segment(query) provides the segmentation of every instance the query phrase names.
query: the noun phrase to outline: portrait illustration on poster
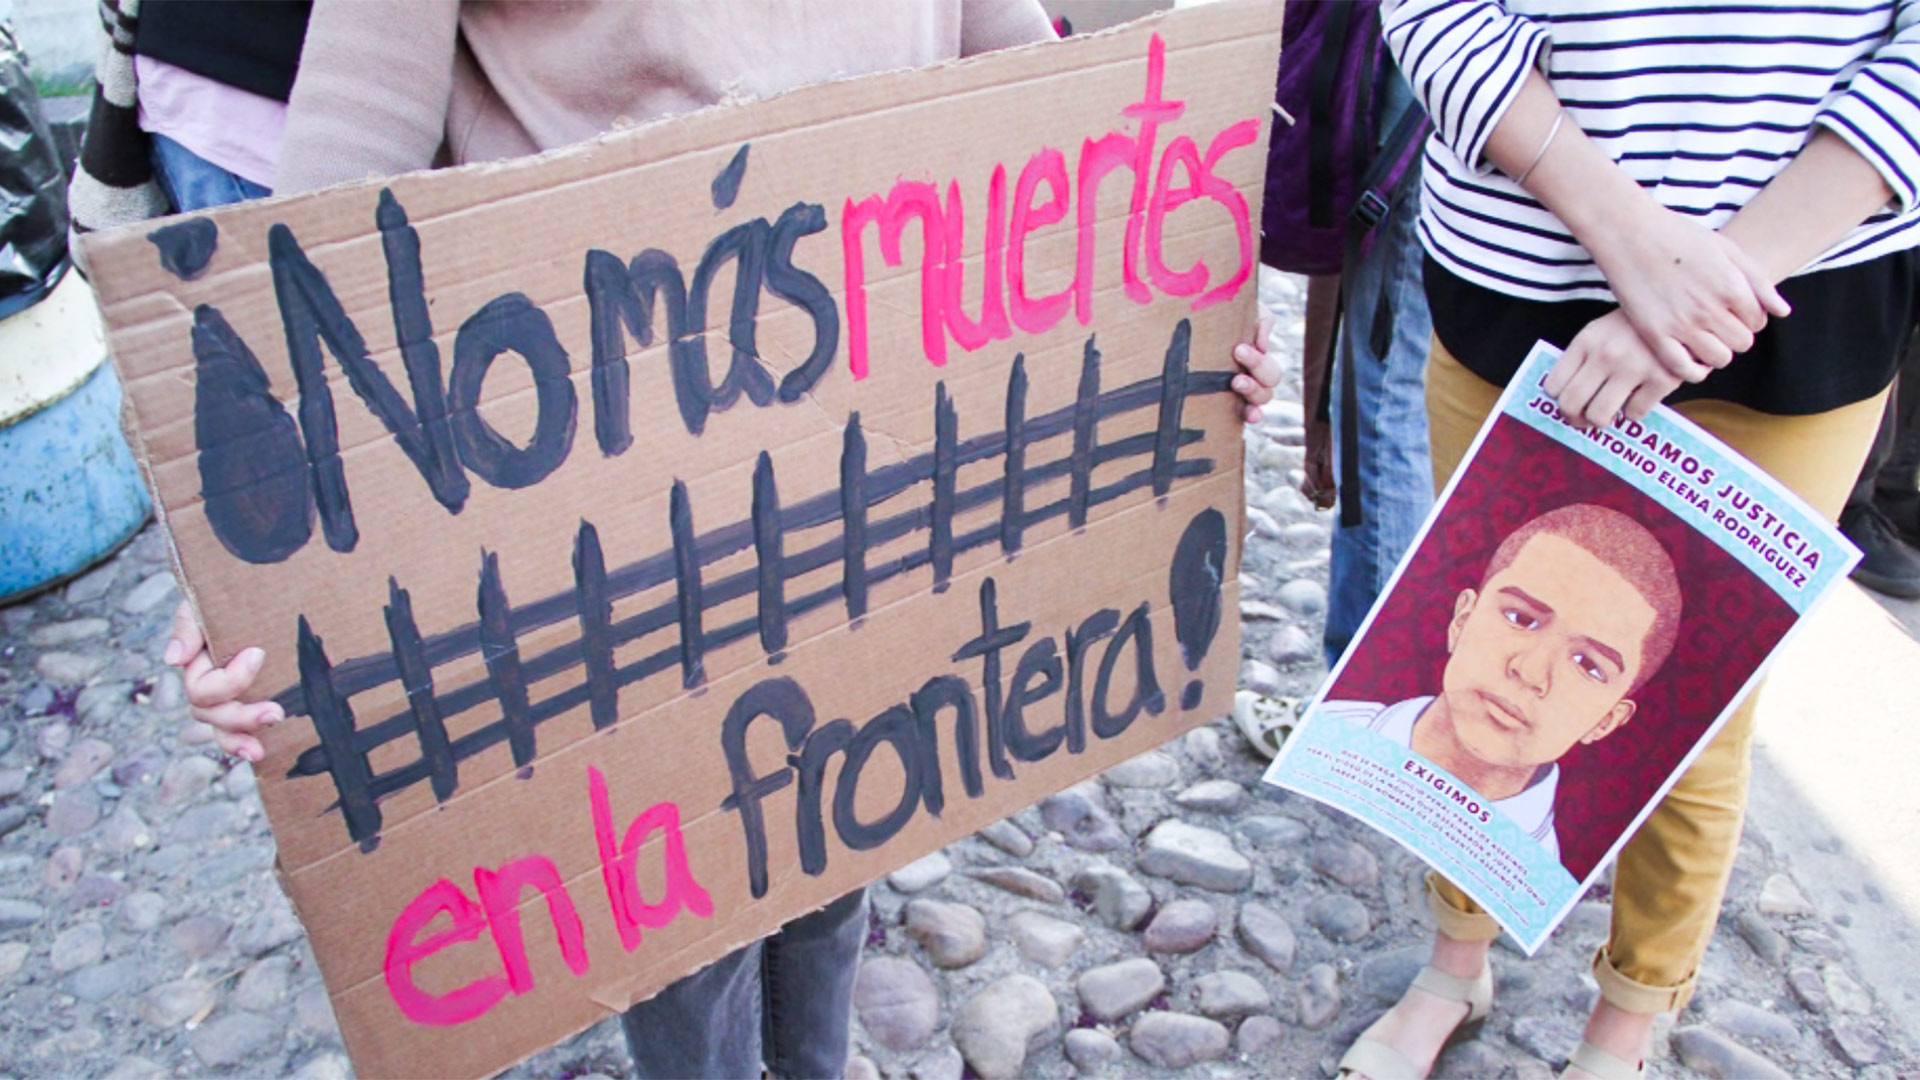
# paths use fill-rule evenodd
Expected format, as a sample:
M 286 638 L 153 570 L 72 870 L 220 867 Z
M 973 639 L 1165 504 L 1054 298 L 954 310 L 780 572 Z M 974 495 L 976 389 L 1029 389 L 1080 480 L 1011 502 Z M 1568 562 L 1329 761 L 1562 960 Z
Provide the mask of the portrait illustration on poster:
M 1572 426 L 1539 387 L 1559 353 L 1542 343 L 1510 385 L 1351 648 L 1266 776 L 1268 781 L 1353 813 L 1419 855 L 1493 913 L 1529 953 L 1540 945 L 1724 722 L 1801 619 L 1847 572 L 1858 555 L 1825 521 L 1726 447 L 1669 409 L 1601 431 Z

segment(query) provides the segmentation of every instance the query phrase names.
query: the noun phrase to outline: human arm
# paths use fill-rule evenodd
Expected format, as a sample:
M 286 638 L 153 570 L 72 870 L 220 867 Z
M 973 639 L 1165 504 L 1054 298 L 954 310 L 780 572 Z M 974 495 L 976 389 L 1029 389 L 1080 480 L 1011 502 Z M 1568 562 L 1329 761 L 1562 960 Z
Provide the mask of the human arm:
M 1587 249 L 1629 316 L 1664 365 L 1677 376 L 1696 380 L 1706 374 L 1701 365 L 1721 366 L 1746 347 L 1769 314 L 1784 315 L 1787 306 L 1737 245 L 1655 201 L 1563 112 L 1558 99 L 1535 63 L 1548 44 L 1546 30 L 1491 3 L 1463 0 L 1407 0 L 1391 9 L 1386 37 L 1433 118 L 1442 140 L 1470 167 L 1526 178 L 1524 186 Z
M 1864 220 L 1890 203 L 1902 210 L 1913 208 L 1920 186 L 1920 148 L 1907 135 L 1920 125 L 1920 0 L 1904 0 L 1896 17 L 1895 33 L 1852 78 L 1847 90 L 1823 110 L 1809 139 L 1797 155 L 1738 211 L 1720 233 L 1747 253 L 1767 281 L 1781 282 L 1831 249 Z M 1572 348 L 1562 361 L 1570 389 L 1560 391 L 1561 409 L 1596 423 L 1608 422 L 1617 394 L 1589 401 L 1584 395 L 1592 380 L 1572 380 L 1574 367 L 1587 363 L 1592 354 L 1574 355 Z M 1629 406 L 1629 416 L 1641 415 Z
M 170 639 L 163 654 L 164 663 L 182 668 L 182 681 L 193 718 L 214 728 L 216 743 L 223 751 L 256 763 L 264 757 L 264 749 L 257 736 L 260 731 L 284 718 L 281 706 L 271 701 L 242 701 L 264 663 L 264 651 L 256 646 L 243 649 L 224 666 L 215 666 L 190 604 L 183 600 L 174 614 Z
M 394 175 L 431 166 L 443 142 L 451 94 L 460 5 L 458 0 L 315 0 L 292 94 L 274 186 L 275 194 L 299 193 L 353 180 Z
M 1327 397 L 1326 380 L 1330 377 L 1341 274 L 1309 275 L 1305 311 L 1302 368 L 1302 397 L 1304 408 L 1305 451 L 1302 466 L 1304 477 L 1300 490 L 1321 510 L 1332 507 L 1337 489 L 1332 462 L 1330 418 L 1323 418 L 1318 405 Z
M 1798 156 L 1721 229 L 1721 235 L 1739 245 L 1769 282 L 1781 281 L 1825 251 L 1894 196 L 1894 191 L 1871 162 L 1830 130 L 1819 129 Z M 1624 316 L 1618 311 L 1582 329 L 1543 384 L 1568 416 L 1591 426 L 1606 426 L 1621 411 L 1638 420 L 1681 382 L 1654 359 L 1644 341 L 1623 338 Z
M 1028 43 L 1057 39 L 1052 24 L 1038 0 L 961 0 L 961 56 L 971 56 Z

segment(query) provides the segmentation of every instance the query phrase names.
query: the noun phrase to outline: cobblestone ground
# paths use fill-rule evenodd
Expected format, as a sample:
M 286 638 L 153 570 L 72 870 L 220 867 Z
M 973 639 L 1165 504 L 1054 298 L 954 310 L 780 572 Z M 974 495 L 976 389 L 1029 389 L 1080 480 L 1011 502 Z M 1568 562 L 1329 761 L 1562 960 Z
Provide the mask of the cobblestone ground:
M 1401 993 L 1422 961 L 1427 925 L 1415 860 L 1348 820 L 1258 784 L 1262 763 L 1224 719 L 900 871 L 873 890 L 872 934 L 859 986 L 854 1075 L 940 1080 L 976 1075 L 1163 1077 L 1329 1076 L 1341 1048 Z M 0 612 L 0 1074 L 37 1077 L 296 1076 L 311 1080 L 351 1074 L 310 950 L 272 876 L 273 847 L 248 765 L 229 765 L 187 717 L 178 678 L 158 661 L 175 595 L 161 537 L 150 529 L 102 567 L 64 587 Z M 1920 1069 L 1829 927 L 1849 913 L 1812 910 L 1783 858 L 1750 829 L 1694 1006 L 1659 1030 L 1652 1070 L 1664 1076 L 1914 1078 Z M 1329 524 L 1296 493 L 1302 438 L 1297 362 L 1285 397 L 1246 438 L 1251 532 L 1243 565 L 1243 708 L 1262 695 L 1308 695 L 1323 674 L 1317 647 Z M 1546 1078 L 1559 1068 L 1596 993 L 1585 964 L 1608 922 L 1606 895 L 1591 896 L 1536 959 L 1496 949 L 1496 1020 L 1440 1061 L 1440 1076 Z M 513 1076 L 627 1075 L 617 1027 L 608 1022 L 511 1070 Z M 1261 299 L 1279 315 L 1278 348 L 1298 361 L 1302 296 L 1294 279 L 1266 277 Z

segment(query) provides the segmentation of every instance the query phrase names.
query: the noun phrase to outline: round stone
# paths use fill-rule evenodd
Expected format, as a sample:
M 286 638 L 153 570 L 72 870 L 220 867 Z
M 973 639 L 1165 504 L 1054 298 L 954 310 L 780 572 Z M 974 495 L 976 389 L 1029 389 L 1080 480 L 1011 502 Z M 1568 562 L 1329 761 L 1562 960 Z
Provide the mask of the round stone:
M 1021 828 L 1010 821 L 1004 819 L 984 827 L 978 834 L 981 838 L 1007 854 L 1022 858 L 1030 854 L 1034 849 L 1034 841 Z
M 223 947 L 232 928 L 230 923 L 217 916 L 204 914 L 187 917 L 174 924 L 167 932 L 167 941 L 188 957 L 197 959 L 209 957 Z
M 188 1045 L 203 1064 L 216 1068 L 224 1068 L 257 1061 L 268 1052 L 278 1048 L 281 1038 L 281 1029 L 267 1018 L 242 1011 L 228 1013 L 198 1027 L 188 1035 Z
M 1017 895 L 1046 903 L 1057 904 L 1065 902 L 1065 890 L 1059 883 L 1048 877 L 1023 867 L 1003 867 L 976 872 L 972 875 L 977 879 Z
M 1310 836 L 1310 831 L 1304 823 L 1288 817 L 1272 815 L 1261 815 L 1245 818 L 1239 825 L 1240 834 L 1251 844 L 1264 849 L 1269 849 L 1292 846 L 1302 842 Z
M 1088 1013 L 1102 1021 L 1117 1021 L 1150 1003 L 1164 991 L 1166 984 L 1164 973 L 1154 961 L 1144 958 L 1135 958 L 1090 969 L 1082 974 L 1076 982 L 1076 988 L 1083 1006 Z
M 1213 906 L 1199 899 L 1179 899 L 1168 904 L 1157 913 L 1144 931 L 1142 940 L 1147 951 L 1162 953 L 1189 953 L 1199 950 L 1211 942 L 1217 929 L 1218 915 Z
M 254 1012 L 268 1013 L 277 1011 L 287 995 L 291 983 L 293 962 L 290 957 L 283 955 L 270 955 L 259 960 L 249 966 L 235 985 L 232 996 L 236 1005 Z
M 1116 930 L 1129 931 L 1135 928 L 1151 909 L 1154 900 L 1145 886 L 1121 869 L 1104 863 L 1097 863 L 1081 870 L 1073 879 L 1073 887 L 1090 899 L 1093 909 L 1102 922 Z
M 1304 630 L 1291 624 L 1277 628 L 1269 640 L 1267 657 L 1277 667 L 1282 668 L 1313 662 L 1321 658 L 1320 645 Z
M 69 645 L 105 636 L 111 630 L 111 623 L 106 618 L 88 617 L 41 625 L 32 629 L 27 636 L 28 642 L 37 648 L 48 648 Z
M 1175 796 L 1175 804 L 1185 810 L 1212 813 L 1229 813 L 1237 809 L 1246 801 L 1246 789 L 1239 783 L 1233 780 L 1215 779 L 1194 784 Z
M 83 684 L 104 669 L 108 661 L 106 656 L 55 650 L 42 653 L 35 662 L 35 672 L 46 682 L 67 686 L 74 686 Z
M 908 1073 L 910 1080 L 965 1080 L 967 1066 L 964 1059 L 955 1047 L 944 1046 L 923 1057 L 912 1065 Z
M 99 923 L 89 922 L 70 927 L 55 937 L 50 949 L 49 963 L 54 971 L 65 973 L 96 963 L 104 956 L 105 934 Z
M 1238 685 L 1243 688 L 1265 696 L 1276 696 L 1282 692 L 1281 674 L 1274 666 L 1258 659 L 1248 659 L 1242 663 L 1238 678 Z
M 129 614 L 142 614 L 151 610 L 174 595 L 176 591 L 172 571 L 160 571 L 147 577 L 123 595 L 119 605 L 122 611 Z
M 212 986 L 201 980 L 193 978 L 183 978 L 156 985 L 143 995 L 137 1010 L 142 1019 L 156 1027 L 169 1028 L 178 1027 L 211 1011 L 216 1002 L 216 996 Z
M 99 819 L 101 810 L 99 797 L 90 789 L 82 787 L 57 793 L 43 818 L 43 825 L 51 835 L 63 839 L 77 837 L 91 829 Z
M 1119 1043 L 1108 1032 L 1091 1028 L 1077 1028 L 1067 1032 L 1064 1041 L 1064 1049 L 1067 1059 L 1080 1071 L 1086 1073 L 1097 1073 L 1119 1058 L 1121 1051 Z
M 10 899 L 0 899 L 0 932 L 22 929 L 39 923 L 45 916 L 45 909 L 40 905 L 30 901 Z
M 112 766 L 111 774 L 114 781 L 124 787 L 131 787 L 159 776 L 168 764 L 165 752 L 156 744 L 146 743 L 137 747 Z
M 919 965 L 900 957 L 878 956 L 862 961 L 854 988 L 854 1004 L 866 1032 L 882 1045 L 896 1052 L 910 1051 L 924 1045 L 937 1029 L 939 1017 L 939 996 L 934 982 Z
M 1168 1012 L 1149 1012 L 1134 1020 L 1129 1033 L 1129 1044 L 1134 1053 L 1152 1064 L 1169 1069 L 1178 1069 L 1202 1062 L 1220 1059 L 1228 1053 L 1230 1038 L 1227 1029 L 1216 1021 L 1201 1017 Z
M 1326 587 L 1317 580 L 1302 578 L 1287 582 L 1278 590 L 1277 598 L 1283 606 L 1302 616 L 1316 616 L 1325 612 L 1328 600 Z
M 1342 1004 L 1338 972 L 1329 964 L 1316 964 L 1308 970 L 1299 991 L 1298 998 L 1299 1020 L 1300 1025 L 1311 1030 L 1325 1027 L 1338 1013 Z
M 1217 1019 L 1239 1018 L 1266 1011 L 1272 1006 L 1271 996 L 1259 980 L 1243 972 L 1227 970 L 1209 973 L 1194 982 L 1190 989 L 1190 995 L 1201 1014 Z
M 73 745 L 53 778 L 54 787 L 62 789 L 72 787 L 90 780 L 110 763 L 115 753 L 113 746 L 99 739 L 88 738 L 81 740 Z
M 1043 824 L 1049 829 L 1060 833 L 1067 844 L 1079 850 L 1094 852 L 1117 851 L 1131 846 L 1130 838 L 1121 830 L 1106 807 L 1104 794 L 1098 783 L 1086 782 L 1063 790 L 1040 802 L 1040 810 Z
M 1355 942 L 1366 936 L 1372 930 L 1371 917 L 1364 904 L 1354 898 L 1345 896 L 1324 896 L 1309 904 L 1306 921 L 1330 941 L 1343 944 Z
M 1248 951 L 1282 974 L 1290 972 L 1297 952 L 1297 938 L 1285 916 L 1273 908 L 1257 903 L 1246 903 L 1240 907 L 1238 924 L 1239 940 Z
M 1777 873 L 1768 877 L 1763 885 L 1758 902 L 1758 909 L 1762 914 L 1783 917 L 1809 916 L 1814 914 L 1814 909 L 1796 883 L 1785 874 Z
M 936 966 L 944 968 L 964 967 L 977 961 L 986 953 L 985 919 L 979 911 L 967 905 L 923 899 L 909 901 L 906 910 L 907 934 L 917 942 Z
M 1220 733 L 1215 728 L 1202 726 L 1189 731 L 1183 741 L 1189 759 L 1202 770 L 1209 773 L 1221 771 L 1227 764 Z
M 1180 767 L 1172 757 L 1160 751 L 1150 751 L 1134 758 L 1120 763 L 1107 770 L 1103 777 L 1114 786 L 1138 788 L 1167 788 L 1180 779 Z
M 1360 966 L 1357 978 L 1361 990 L 1374 1001 L 1384 1006 L 1390 1006 L 1404 996 L 1419 971 L 1426 963 L 1430 950 L 1424 946 L 1416 945 L 1374 955 L 1366 959 Z M 1503 981 L 1500 990 L 1507 993 L 1511 984 Z
M 1221 892 L 1239 892 L 1252 883 L 1253 865 L 1235 849 L 1227 836 L 1214 830 L 1188 824 L 1177 819 L 1169 819 L 1156 826 L 1146 837 L 1137 864 L 1141 870 L 1186 884 Z
M 1760 1007 L 1744 1001 L 1732 1000 L 1719 1003 L 1712 1011 L 1712 1022 L 1714 1027 L 1746 1043 L 1758 1043 L 1792 1047 L 1800 1042 L 1801 1034 L 1798 1026 L 1775 1011 Z
M 901 893 L 917 893 L 933 887 L 946 879 L 952 872 L 952 864 L 944 853 L 936 852 L 914 861 L 888 875 L 888 884 Z
M 135 933 L 143 933 L 155 929 L 163 919 L 166 906 L 165 898 L 153 891 L 143 890 L 128 894 L 120 900 L 116 911 L 120 926 Z
M 64 891 L 71 888 L 83 872 L 85 863 L 85 854 L 80 848 L 65 844 L 51 853 L 44 866 L 43 879 L 49 887 L 57 891 Z
M 1309 863 L 1317 873 L 1350 889 L 1369 890 L 1378 885 L 1380 876 L 1379 865 L 1372 853 L 1360 844 L 1343 840 L 1327 840 L 1314 845 L 1309 857 Z
M 209 758 L 196 754 L 188 754 L 167 765 L 160 781 L 159 801 L 167 805 L 175 805 L 192 800 L 200 795 L 220 772 L 220 766 Z
M 1009 1080 L 1022 1074 L 1028 1054 L 1051 1040 L 1060 1030 L 1058 1007 L 1045 985 L 1028 975 L 1011 975 L 992 982 L 965 1003 L 950 1026 L 953 1042 L 975 1074 L 983 1080 Z
M 1676 1055 L 1684 1065 L 1695 1071 L 1721 1080 L 1787 1080 L 1789 1074 L 1764 1058 L 1710 1027 L 1697 1025 L 1677 1028 L 1671 1034 L 1670 1043 Z
M 1251 1016 L 1242 1022 L 1235 1034 L 1236 1049 L 1240 1054 L 1251 1056 L 1262 1054 L 1279 1046 L 1284 1036 L 1284 1026 L 1277 1018 L 1270 1016 Z
M 298 939 L 303 935 L 303 930 L 285 897 L 276 891 L 271 900 L 241 922 L 233 935 L 233 945 L 246 956 L 259 956 Z
M 133 959 L 123 958 L 94 964 L 74 971 L 66 983 L 68 992 L 83 1001 L 97 1004 L 116 995 L 132 983 L 138 974 L 138 966 Z
M 1073 923 L 1034 911 L 1018 911 L 1007 919 L 1008 933 L 1023 956 L 1042 967 L 1053 969 L 1065 965 L 1085 939 L 1085 931 Z
M 21 970 L 30 953 L 30 947 L 24 943 L 11 942 L 0 944 L 0 983 L 4 983 Z
M 1841 967 L 1837 965 L 1828 965 L 1823 972 L 1822 979 L 1828 999 L 1833 1009 L 1841 1012 L 1859 1015 L 1869 1015 L 1875 1010 L 1871 993 Z
M 109 850 L 124 853 L 139 851 L 153 846 L 154 838 L 150 827 L 130 804 L 123 802 L 107 819 L 101 830 L 101 843 Z

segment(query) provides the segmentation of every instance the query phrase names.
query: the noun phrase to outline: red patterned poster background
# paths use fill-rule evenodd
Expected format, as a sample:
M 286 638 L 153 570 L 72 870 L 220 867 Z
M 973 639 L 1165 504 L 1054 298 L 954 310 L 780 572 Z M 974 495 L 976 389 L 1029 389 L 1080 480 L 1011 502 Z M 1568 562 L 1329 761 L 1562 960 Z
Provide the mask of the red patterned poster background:
M 1683 592 L 1683 619 L 1675 649 L 1660 671 L 1633 696 L 1639 707 L 1632 722 L 1594 745 L 1576 745 L 1564 758 L 1554 811 L 1563 864 L 1577 879 L 1584 880 L 1721 710 L 1795 621 L 1792 609 L 1732 556 L 1684 524 L 1674 512 L 1520 421 L 1502 417 L 1466 474 L 1329 694 L 1331 699 L 1393 702 L 1437 692 L 1446 659 L 1446 626 L 1459 590 L 1478 587 L 1485 566 L 1502 537 L 1538 514 L 1572 503 L 1594 503 L 1627 513 L 1649 528 L 1672 554 Z

